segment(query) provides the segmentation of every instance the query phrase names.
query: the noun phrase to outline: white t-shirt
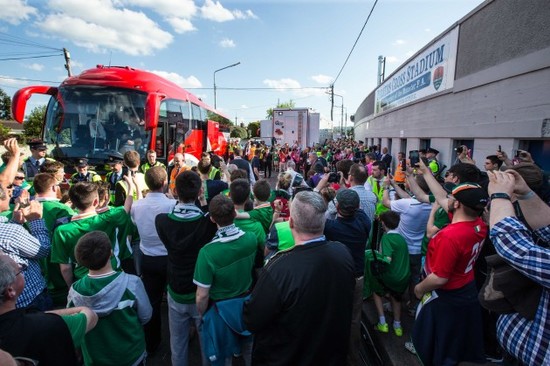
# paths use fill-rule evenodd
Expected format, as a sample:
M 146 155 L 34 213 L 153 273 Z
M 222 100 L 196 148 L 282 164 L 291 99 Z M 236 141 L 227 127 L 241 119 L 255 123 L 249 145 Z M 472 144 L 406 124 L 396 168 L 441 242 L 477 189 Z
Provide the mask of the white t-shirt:
M 391 201 L 391 210 L 400 213 L 400 222 L 397 230 L 404 238 L 407 243 L 409 254 L 413 255 L 421 253 L 421 245 L 425 232 L 431 209 L 431 205 L 427 203 L 422 203 L 412 198 Z

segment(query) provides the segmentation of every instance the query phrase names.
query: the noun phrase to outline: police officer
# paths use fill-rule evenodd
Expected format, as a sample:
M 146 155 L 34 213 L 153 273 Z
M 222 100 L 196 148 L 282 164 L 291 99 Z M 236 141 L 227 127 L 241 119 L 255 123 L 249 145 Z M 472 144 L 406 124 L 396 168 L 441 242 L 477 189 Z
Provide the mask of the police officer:
M 71 185 L 75 184 L 79 182 L 100 182 L 102 177 L 95 172 L 88 170 L 88 161 L 86 158 L 82 158 L 77 161 L 76 168 L 77 172 L 72 175 L 70 179 L 70 183 Z
M 160 166 L 166 169 L 165 165 L 159 161 L 157 161 L 157 155 L 156 151 L 151 149 L 147 151 L 146 156 L 146 162 L 140 166 L 140 170 L 144 175 L 147 171 L 147 170 L 153 167 Z
M 110 167 L 111 171 L 106 174 L 105 180 L 109 185 L 110 203 L 114 205 L 115 194 L 115 190 L 117 183 L 123 179 L 124 173 L 124 168 L 123 164 L 124 158 L 120 153 L 116 153 L 108 156 L 108 163 Z
M 441 168 L 439 163 L 437 159 L 437 155 L 439 154 L 439 150 L 429 147 L 426 151 L 426 159 L 427 157 L 429 163 L 428 165 L 434 176 L 437 178 L 440 176 L 441 172 Z
M 31 156 L 25 159 L 23 165 L 23 169 L 27 181 L 32 181 L 35 175 L 40 172 L 40 168 L 46 160 L 54 160 L 52 159 L 46 158 L 46 153 L 47 147 L 43 141 L 39 139 L 34 139 L 29 142 Z

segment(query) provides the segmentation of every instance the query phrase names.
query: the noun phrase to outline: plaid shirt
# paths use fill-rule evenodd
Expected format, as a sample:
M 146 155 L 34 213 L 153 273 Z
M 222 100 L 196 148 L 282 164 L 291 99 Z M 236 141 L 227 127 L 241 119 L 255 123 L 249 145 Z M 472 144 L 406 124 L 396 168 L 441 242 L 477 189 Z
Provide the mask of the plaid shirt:
M 507 217 L 495 225 L 491 231 L 490 235 L 498 254 L 504 258 L 508 263 L 527 277 L 543 286 L 543 290 L 539 306 L 534 320 L 530 321 L 522 317 L 517 313 L 500 315 L 497 324 L 497 333 L 500 342 L 507 351 L 526 365 L 550 365 L 550 279 L 550 250 L 539 246 L 534 245 L 530 232 L 516 217 Z M 550 226 L 536 230 L 535 234 L 547 243 L 550 243 Z
M 43 219 L 27 222 L 30 233 L 21 225 L 16 223 L 0 223 L 0 249 L 18 263 L 27 265 L 28 267 L 24 273 L 25 281 L 25 286 L 16 303 L 16 307 L 20 308 L 28 306 L 35 298 L 38 295 L 43 292 L 46 287 L 46 283 L 41 271 L 38 260 L 47 256 L 50 250 L 50 238 Z

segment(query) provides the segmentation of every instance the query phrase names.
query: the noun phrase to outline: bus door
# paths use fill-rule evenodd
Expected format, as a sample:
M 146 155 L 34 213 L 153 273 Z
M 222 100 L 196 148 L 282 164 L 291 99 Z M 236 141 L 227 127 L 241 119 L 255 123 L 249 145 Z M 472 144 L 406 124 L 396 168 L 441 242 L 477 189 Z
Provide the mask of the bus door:
M 171 99 L 162 101 L 160 110 L 159 121 L 159 126 L 164 125 L 165 135 L 166 156 L 167 162 L 171 161 L 175 153 L 182 153 L 186 152 L 186 140 L 191 133 L 190 122 L 190 110 L 189 103 L 185 101 Z

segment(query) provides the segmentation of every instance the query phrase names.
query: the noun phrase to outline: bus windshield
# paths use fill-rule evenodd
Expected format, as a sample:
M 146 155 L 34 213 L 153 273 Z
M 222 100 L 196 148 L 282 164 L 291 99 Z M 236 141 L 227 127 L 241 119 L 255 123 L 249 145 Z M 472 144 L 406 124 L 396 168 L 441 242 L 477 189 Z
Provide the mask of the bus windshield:
M 117 152 L 122 154 L 130 150 L 136 150 L 144 157 L 149 145 L 151 132 L 145 130 L 144 111 L 146 93 L 138 91 L 111 87 L 81 86 L 65 86 L 60 88 L 57 98 L 52 98 L 47 108 L 44 135 L 45 143 L 54 145 L 52 152 L 54 158 L 64 160 L 72 160 L 85 157 L 96 163 L 106 160 L 109 155 Z

